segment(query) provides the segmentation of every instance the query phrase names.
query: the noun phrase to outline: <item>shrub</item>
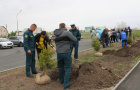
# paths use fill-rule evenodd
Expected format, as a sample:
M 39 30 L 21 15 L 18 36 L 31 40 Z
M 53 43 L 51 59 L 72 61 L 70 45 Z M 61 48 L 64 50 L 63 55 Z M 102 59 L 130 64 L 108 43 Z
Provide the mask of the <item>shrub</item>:
M 132 38 L 130 37 L 127 38 L 127 43 L 130 44 L 132 43 Z
M 133 34 L 133 40 L 137 39 L 136 38 L 136 34 L 134 32 Z
M 92 47 L 93 47 L 95 51 L 99 51 L 100 49 L 100 43 L 98 39 L 94 40 L 92 43 Z
M 48 49 L 44 48 L 39 55 L 39 61 L 38 59 L 37 63 L 40 68 L 43 68 L 43 70 L 47 69 L 51 69 L 57 64 L 54 62 L 54 58 L 53 60 L 52 57 L 55 52 L 48 44 L 47 48 Z

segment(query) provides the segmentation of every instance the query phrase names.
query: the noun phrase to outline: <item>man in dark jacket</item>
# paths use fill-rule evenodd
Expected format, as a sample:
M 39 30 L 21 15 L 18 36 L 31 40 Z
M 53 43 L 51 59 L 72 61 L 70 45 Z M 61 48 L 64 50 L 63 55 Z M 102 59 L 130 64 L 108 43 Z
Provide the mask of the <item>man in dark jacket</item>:
M 128 29 L 126 27 L 124 31 L 126 34 L 127 37 L 128 35 Z
M 50 41 L 48 36 L 46 35 L 46 31 L 42 31 L 41 33 L 38 33 L 35 37 L 36 46 L 38 57 L 39 60 L 39 55 L 44 48 L 48 49 L 47 48 L 47 44 L 49 44 L 49 40 Z M 41 71 L 44 71 L 42 70 L 44 69 L 40 68 Z
M 105 42 L 106 44 L 105 40 L 106 42 L 106 38 L 108 38 L 108 33 L 106 29 L 105 28 L 101 35 L 101 39 L 103 47 L 104 49 L 106 47 Z
M 129 37 L 131 37 L 132 31 L 132 30 L 129 26 L 128 29 L 128 33 Z
M 77 39 L 71 34 L 73 33 L 71 33 L 65 29 L 65 25 L 66 24 L 62 23 L 59 25 L 59 29 L 57 29 L 54 31 L 54 35 L 56 36 L 55 40 L 56 48 L 57 56 L 57 60 L 59 72 L 59 79 L 61 84 L 65 83 L 64 84 L 64 89 L 66 89 L 70 87 L 71 85 L 70 86 L 69 81 L 71 70 L 72 62 L 71 53 L 70 44 L 71 40 L 73 42 L 77 42 Z
M 79 41 L 81 38 L 81 34 L 77 28 L 76 28 L 75 24 L 72 24 L 71 27 L 73 29 L 68 30 L 77 38 L 77 42 L 71 42 L 71 54 L 73 50 L 74 47 L 75 49 L 74 56 L 74 60 L 77 61 L 78 57 L 78 53 Z
M 35 66 L 35 38 L 33 34 L 33 30 L 34 32 L 37 27 L 36 24 L 32 24 L 29 29 L 27 29 L 24 33 L 23 39 L 24 37 L 24 43 L 23 41 L 24 45 L 24 50 L 26 54 L 26 76 L 30 78 L 34 78 L 33 77 L 30 73 L 30 68 L 32 72 L 32 74 L 37 74 Z
M 38 35 L 35 35 L 36 48 L 37 50 L 38 58 L 39 60 L 39 54 L 41 53 L 42 49 L 46 48 L 47 50 L 47 44 L 49 44 L 49 40 L 50 41 L 48 36 L 46 35 L 46 31 L 41 31 L 43 32 L 36 34 Z

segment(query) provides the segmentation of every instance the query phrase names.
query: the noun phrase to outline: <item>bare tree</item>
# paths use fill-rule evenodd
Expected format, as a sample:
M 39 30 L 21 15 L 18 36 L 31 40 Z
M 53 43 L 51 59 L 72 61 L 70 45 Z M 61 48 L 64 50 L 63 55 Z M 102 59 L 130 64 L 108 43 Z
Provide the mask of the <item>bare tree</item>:
M 121 29 L 119 30 L 126 28 L 127 26 L 126 22 L 121 21 L 123 22 L 117 24 L 117 29 Z

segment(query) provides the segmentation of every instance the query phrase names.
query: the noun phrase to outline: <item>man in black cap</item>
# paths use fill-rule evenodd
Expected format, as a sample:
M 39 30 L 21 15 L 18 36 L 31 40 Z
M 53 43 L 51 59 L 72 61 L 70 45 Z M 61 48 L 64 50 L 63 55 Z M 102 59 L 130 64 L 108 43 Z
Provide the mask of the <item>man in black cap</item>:
M 72 52 L 74 47 L 75 47 L 74 58 L 75 61 L 77 61 L 78 57 L 78 53 L 79 41 L 81 38 L 81 34 L 77 28 L 76 28 L 75 24 L 72 24 L 70 25 L 72 29 L 68 30 L 77 38 L 77 42 L 71 42 L 71 54 Z

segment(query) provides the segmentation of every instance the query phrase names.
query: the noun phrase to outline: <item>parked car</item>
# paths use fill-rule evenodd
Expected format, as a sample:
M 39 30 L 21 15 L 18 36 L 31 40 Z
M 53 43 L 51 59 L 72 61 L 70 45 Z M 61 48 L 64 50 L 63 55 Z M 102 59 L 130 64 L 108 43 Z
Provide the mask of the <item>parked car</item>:
M 13 48 L 13 42 L 12 42 L 5 38 L 0 38 L 0 49 L 11 47 L 9 48 Z
M 23 36 L 12 36 L 8 38 L 10 39 L 9 40 L 12 42 L 13 42 L 14 45 L 18 45 L 19 47 L 23 47 Z

